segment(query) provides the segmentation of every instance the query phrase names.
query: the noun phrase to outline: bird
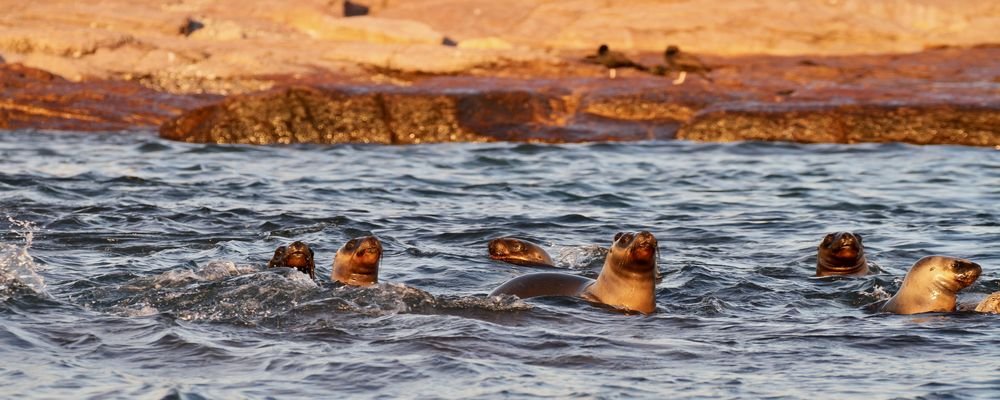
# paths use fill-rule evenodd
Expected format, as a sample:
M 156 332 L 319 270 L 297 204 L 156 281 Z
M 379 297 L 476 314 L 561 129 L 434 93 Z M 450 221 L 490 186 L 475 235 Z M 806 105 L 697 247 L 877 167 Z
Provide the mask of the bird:
M 602 43 L 599 47 L 596 54 L 586 56 L 583 61 L 604 66 L 609 69 L 609 77 L 613 79 L 616 77 L 616 69 L 621 68 L 633 68 L 643 72 L 649 69 L 645 66 L 634 62 L 626 57 L 623 53 L 615 51 L 611 51 L 608 45 Z
M 702 78 L 710 82 L 714 82 L 708 74 L 712 69 L 706 65 L 697 57 L 688 53 L 682 53 L 677 45 L 669 45 L 664 52 L 664 58 L 666 62 L 666 66 L 659 65 L 653 69 L 653 73 L 659 75 L 664 75 L 674 71 L 678 72 L 678 78 L 672 81 L 673 84 L 678 85 L 684 82 L 688 72 L 694 73 L 698 75 Z

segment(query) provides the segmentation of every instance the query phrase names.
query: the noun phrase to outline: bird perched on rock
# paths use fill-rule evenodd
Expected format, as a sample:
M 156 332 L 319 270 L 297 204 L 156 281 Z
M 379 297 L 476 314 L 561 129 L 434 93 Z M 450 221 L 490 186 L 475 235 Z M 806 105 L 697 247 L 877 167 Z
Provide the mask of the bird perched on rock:
M 666 62 L 666 66 L 657 66 L 652 72 L 657 75 L 664 75 L 674 71 L 678 72 L 678 78 L 671 82 L 676 85 L 681 84 L 685 81 L 686 75 L 689 72 L 697 74 L 702 78 L 710 82 L 714 82 L 708 74 L 712 69 L 706 65 L 696 56 L 686 53 L 682 53 L 678 47 L 674 45 L 669 45 L 663 54 Z
M 598 49 L 597 54 L 585 56 L 584 61 L 589 63 L 602 65 L 609 69 L 609 78 L 616 78 L 616 68 L 633 68 L 642 71 L 646 71 L 649 69 L 645 66 L 634 62 L 620 52 L 610 50 L 606 44 L 602 44 Z

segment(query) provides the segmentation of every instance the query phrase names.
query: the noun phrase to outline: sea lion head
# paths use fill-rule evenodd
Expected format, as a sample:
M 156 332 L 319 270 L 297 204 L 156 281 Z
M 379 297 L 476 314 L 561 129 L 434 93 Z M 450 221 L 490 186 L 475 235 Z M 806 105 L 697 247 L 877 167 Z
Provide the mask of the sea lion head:
M 348 285 L 359 286 L 366 286 L 375 284 L 378 280 L 378 272 L 383 250 L 380 240 L 374 236 L 366 236 L 352 239 L 342 246 L 335 255 L 331 279 Z
M 664 53 L 665 56 L 668 57 L 674 56 L 680 52 L 679 47 L 675 45 L 669 45 L 666 49 Z
M 865 275 L 869 271 L 862 241 L 862 235 L 849 232 L 836 232 L 826 235 L 818 247 L 816 276 L 845 275 Z
M 978 278 L 982 271 L 981 266 L 969 260 L 944 256 L 928 256 L 922 258 L 915 263 L 906 275 L 898 292 L 884 305 L 881 310 L 901 314 L 911 314 L 929 312 L 953 312 L 956 308 L 957 292 L 973 284 Z
M 549 267 L 554 266 L 554 262 L 546 251 L 537 245 L 521 239 L 509 237 L 502 237 L 490 241 L 488 245 L 490 258 L 519 265 L 532 266 L 545 266 Z
M 658 242 L 650 232 L 642 231 L 637 233 L 621 232 L 615 235 L 613 244 L 606 258 L 602 270 L 595 283 L 586 290 L 585 298 L 621 309 L 649 313 L 655 311 L 655 293 L 656 265 L 658 250 Z
M 609 46 L 605 44 L 601 44 L 598 49 L 597 54 L 600 55 L 606 55 L 609 51 Z
M 612 247 L 609 254 L 609 259 L 612 255 L 616 261 L 616 265 L 624 271 L 632 272 L 641 274 L 656 270 L 656 261 L 658 250 L 658 243 L 655 237 L 649 231 L 642 231 L 637 233 L 627 232 L 620 232 L 615 235 Z
M 296 241 L 287 246 L 280 246 L 276 249 L 274 254 L 268 265 L 269 268 L 281 267 L 294 268 L 309 275 L 313 279 L 315 279 L 315 273 L 314 252 L 308 245 L 300 241 Z

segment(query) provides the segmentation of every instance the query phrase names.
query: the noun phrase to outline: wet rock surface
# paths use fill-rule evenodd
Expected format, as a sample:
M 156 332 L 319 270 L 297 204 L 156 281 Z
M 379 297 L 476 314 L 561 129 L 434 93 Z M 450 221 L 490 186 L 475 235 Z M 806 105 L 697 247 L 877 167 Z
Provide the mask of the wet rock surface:
M 608 79 L 602 69 L 583 65 L 552 73 L 540 72 L 541 78 L 474 76 L 403 77 L 395 84 L 303 85 L 229 97 L 221 103 L 202 107 L 163 125 L 160 135 L 173 140 L 227 143 L 335 143 L 352 142 L 400 144 L 459 141 L 499 141 L 571 142 L 619 140 L 680 139 L 707 141 L 766 140 L 833 143 L 895 142 L 1000 146 L 1000 86 L 994 80 L 1000 69 L 992 60 L 1000 56 L 1000 48 L 982 47 L 969 49 L 937 49 L 910 55 L 821 57 L 756 56 L 706 59 L 715 66 L 712 83 L 694 76 L 677 86 L 670 77 L 658 77 L 636 71 L 625 72 L 619 79 Z M 516 67 L 506 71 L 516 75 Z
M 23 129 L 109 131 L 144 129 L 157 126 L 184 111 L 217 101 L 221 97 L 214 95 L 178 95 L 151 90 L 133 82 L 116 81 L 72 82 L 48 72 L 15 64 L 0 64 L 0 129 Z

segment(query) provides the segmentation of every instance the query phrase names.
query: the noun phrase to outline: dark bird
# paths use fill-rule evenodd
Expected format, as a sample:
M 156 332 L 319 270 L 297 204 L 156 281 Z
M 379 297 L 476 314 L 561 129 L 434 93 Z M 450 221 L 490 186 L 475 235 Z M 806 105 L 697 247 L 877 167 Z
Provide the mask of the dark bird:
M 675 85 L 683 83 L 688 72 L 694 73 L 698 75 L 709 82 L 714 82 L 707 72 L 711 72 L 711 68 L 704 64 L 700 59 L 693 55 L 686 53 L 682 53 L 678 47 L 674 45 L 669 45 L 663 54 L 666 62 L 666 66 L 658 66 L 654 68 L 653 73 L 659 75 L 665 75 L 672 72 L 678 72 L 678 78 L 673 81 Z
M 597 54 L 585 56 L 584 61 L 586 62 L 605 66 L 609 71 L 609 77 L 616 78 L 616 68 L 633 68 L 642 71 L 646 71 L 649 69 L 645 66 L 634 62 L 620 52 L 610 50 L 606 44 L 602 44 L 598 49 Z

